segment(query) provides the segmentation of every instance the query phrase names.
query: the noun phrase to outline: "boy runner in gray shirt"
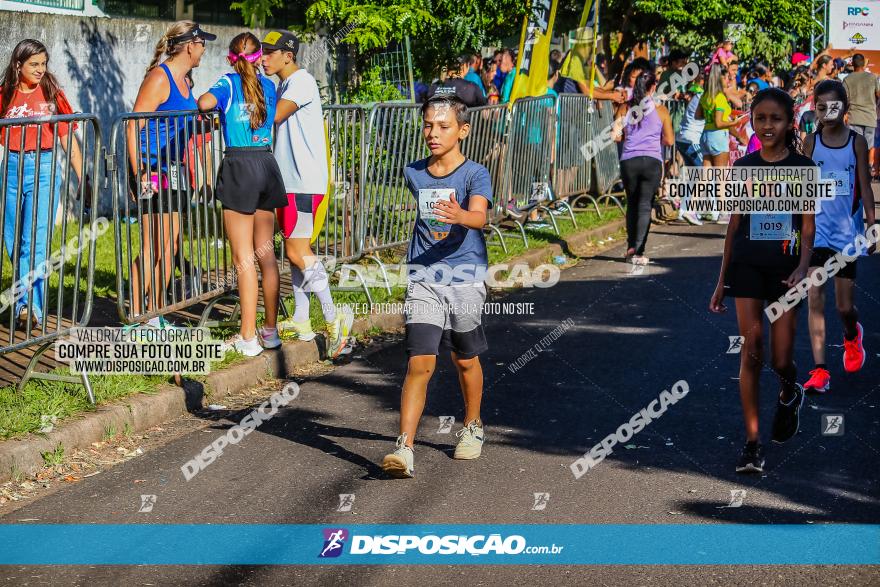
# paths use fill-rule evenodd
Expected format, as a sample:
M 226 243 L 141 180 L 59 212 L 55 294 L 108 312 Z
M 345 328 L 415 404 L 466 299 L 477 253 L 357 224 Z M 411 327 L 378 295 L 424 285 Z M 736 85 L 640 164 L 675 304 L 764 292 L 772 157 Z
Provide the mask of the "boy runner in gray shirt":
M 465 426 L 457 435 L 459 439 L 454 456 L 458 459 L 474 459 L 480 456 L 484 435 L 480 414 L 483 377 L 478 355 L 488 349 L 481 321 L 482 306 L 486 296 L 484 279 L 487 268 L 487 252 L 482 230 L 492 203 L 491 177 L 485 167 L 467 159 L 460 151 L 460 142 L 469 134 L 468 111 L 463 101 L 455 96 L 435 96 L 422 106 L 423 136 L 431 153 L 430 157 L 410 164 L 403 170 L 408 188 L 418 201 L 419 210 L 408 252 L 409 276 L 405 307 L 408 368 L 401 395 L 400 433 L 394 452 L 385 456 L 381 467 L 391 476 L 401 478 L 413 477 L 413 441 L 425 403 L 427 387 L 433 373 L 441 344 L 448 346 L 459 376 L 465 403 Z

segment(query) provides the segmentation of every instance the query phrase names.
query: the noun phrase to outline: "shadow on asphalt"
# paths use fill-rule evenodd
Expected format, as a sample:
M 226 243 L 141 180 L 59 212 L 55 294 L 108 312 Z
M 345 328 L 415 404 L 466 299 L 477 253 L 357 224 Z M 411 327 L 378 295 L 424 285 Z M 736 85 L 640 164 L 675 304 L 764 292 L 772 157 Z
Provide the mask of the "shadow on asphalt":
M 843 350 L 834 346 L 843 336 L 838 320 L 827 320 L 828 358 L 835 386 L 829 394 L 806 398 L 799 436 L 784 445 L 771 444 L 768 439 L 778 383 L 768 366 L 762 375 L 762 431 L 768 456 L 764 476 L 737 476 L 733 467 L 744 439 L 738 395 L 738 354 L 728 354 L 729 336 L 738 335 L 733 309 L 718 317 L 707 310 L 720 262 L 717 257 L 658 258 L 644 275 L 630 276 L 623 262 L 608 264 L 600 257 L 587 262 L 550 290 L 521 290 L 504 297 L 503 302 L 535 302 L 532 316 L 488 315 L 485 320 L 490 349 L 482 358 L 485 386 L 482 415 L 490 429 L 512 429 L 513 434 L 495 436 L 490 442 L 523 451 L 577 459 L 678 380 L 688 381 L 690 393 L 632 439 L 632 450 L 618 445 L 607 460 L 643 471 L 697 474 L 778 494 L 798 509 L 742 508 L 725 521 L 764 523 L 803 523 L 806 512 L 815 521 L 877 523 L 880 511 L 875 492 L 880 440 L 873 404 L 880 374 L 875 352 L 861 373 L 845 376 L 839 366 Z M 326 414 L 290 409 L 264 425 L 260 430 L 315 449 L 363 468 L 363 479 L 384 479 L 381 469 L 370 458 L 342 447 L 333 439 L 348 438 L 394 442 L 396 429 L 385 435 L 321 422 Z M 378 410 L 397 410 L 406 361 L 402 344 L 397 344 L 314 380 L 345 393 L 368 396 Z M 458 380 L 447 354 L 442 354 L 429 391 L 417 446 L 450 454 L 450 446 L 426 441 L 429 426 L 441 415 L 463 416 Z M 868 350 L 880 348 L 878 301 L 858 295 Z M 800 382 L 812 366 L 804 308 L 799 317 L 795 354 Z M 515 372 L 509 367 L 568 317 L 574 325 Z M 879 257 L 860 260 L 859 285 L 871 291 L 880 290 Z M 820 414 L 845 414 L 846 434 L 838 438 L 820 435 Z M 715 520 L 722 505 L 695 499 L 681 501 L 677 509 Z M 828 316 L 833 317 L 833 295 L 828 295 Z M 600 475 L 601 465 L 588 475 Z

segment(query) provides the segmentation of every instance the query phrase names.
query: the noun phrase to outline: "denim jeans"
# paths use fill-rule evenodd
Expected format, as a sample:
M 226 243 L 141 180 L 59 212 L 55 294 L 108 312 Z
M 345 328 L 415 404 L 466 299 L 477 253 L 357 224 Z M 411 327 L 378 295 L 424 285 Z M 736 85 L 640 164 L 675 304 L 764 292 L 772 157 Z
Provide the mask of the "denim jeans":
M 701 148 L 699 144 L 676 140 L 675 144 L 678 151 L 681 154 L 686 166 L 691 167 L 701 167 L 703 162 L 703 157 Z
M 56 169 L 54 189 L 50 189 L 52 174 L 52 151 L 40 152 L 39 174 L 36 167 L 36 152 L 19 153 L 12 151 L 6 151 L 7 167 L 4 212 L 3 240 L 9 257 L 15 268 L 16 262 L 13 258 L 15 251 L 16 226 L 19 230 L 18 269 L 13 278 L 24 283 L 27 294 L 15 302 L 15 315 L 33 299 L 33 312 L 42 322 L 44 303 L 44 280 L 40 269 L 47 256 L 49 228 L 52 224 L 61 180 L 61 169 Z M 21 197 L 19 202 L 19 165 L 22 169 Z M 32 270 L 41 277 L 31 280 L 25 280 Z M 36 216 L 34 231 L 34 212 Z

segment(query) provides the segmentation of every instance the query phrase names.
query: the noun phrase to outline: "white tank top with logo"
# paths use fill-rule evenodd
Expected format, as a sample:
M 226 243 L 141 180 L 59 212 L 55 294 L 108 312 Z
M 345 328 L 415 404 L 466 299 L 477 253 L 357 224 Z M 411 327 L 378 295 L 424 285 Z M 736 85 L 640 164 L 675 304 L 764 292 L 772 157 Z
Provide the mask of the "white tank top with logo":
M 811 157 L 821 170 L 822 178 L 834 181 L 835 199 L 822 201 L 815 219 L 816 225 L 814 247 L 824 247 L 839 252 L 853 243 L 856 236 L 864 232 L 863 221 L 863 213 L 861 199 L 856 197 L 856 159 L 854 143 L 855 133 L 851 130 L 846 144 L 838 148 L 828 147 L 822 142 L 821 133 L 816 133 L 814 147 Z

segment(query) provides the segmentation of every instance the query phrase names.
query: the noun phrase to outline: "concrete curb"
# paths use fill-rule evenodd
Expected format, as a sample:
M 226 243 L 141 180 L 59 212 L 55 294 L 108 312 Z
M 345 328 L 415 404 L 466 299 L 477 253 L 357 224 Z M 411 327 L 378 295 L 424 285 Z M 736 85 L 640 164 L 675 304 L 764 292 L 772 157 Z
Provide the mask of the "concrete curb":
M 66 452 L 89 447 L 91 443 L 101 441 L 107 429 L 123 430 L 127 424 L 134 433 L 138 433 L 200 408 L 208 396 L 213 404 L 229 395 L 269 380 L 287 378 L 295 369 L 320 361 L 322 344 L 317 339 L 312 341 L 286 341 L 279 350 L 266 351 L 259 356 L 241 362 L 207 376 L 205 384 L 192 380 L 185 380 L 183 388 L 164 384 L 153 395 L 140 394 L 96 409 L 64 424 L 47 435 L 32 434 L 22 438 L 0 442 L 0 483 L 12 480 L 19 474 L 32 476 L 45 466 L 43 453 L 51 452 L 61 445 Z M 593 239 L 600 239 L 617 232 L 625 224 L 622 219 L 600 227 L 571 235 L 559 243 L 555 243 L 510 259 L 508 263 L 525 262 L 534 267 L 546 262 L 552 255 L 559 255 L 584 246 Z M 354 321 L 353 334 L 364 334 L 374 327 L 385 331 L 399 331 L 405 326 L 402 314 L 376 314 Z

